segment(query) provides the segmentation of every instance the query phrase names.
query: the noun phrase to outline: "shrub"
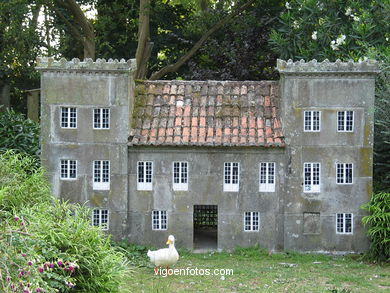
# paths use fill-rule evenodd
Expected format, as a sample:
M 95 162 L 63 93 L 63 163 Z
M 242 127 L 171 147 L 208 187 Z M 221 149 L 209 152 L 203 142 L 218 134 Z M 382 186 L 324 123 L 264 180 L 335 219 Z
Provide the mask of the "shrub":
M 370 253 L 373 258 L 382 261 L 386 261 L 390 260 L 390 193 L 385 193 L 375 193 L 371 199 L 370 202 L 362 206 L 362 208 L 368 211 L 370 215 L 363 217 L 362 221 L 364 224 L 369 226 L 368 230 L 368 234 L 371 239 L 371 246 Z
M 119 286 L 125 273 L 129 273 L 124 254 L 110 244 L 110 240 L 100 228 L 91 226 L 90 221 L 90 210 L 82 206 L 69 204 L 55 199 L 51 196 L 49 186 L 42 168 L 29 168 L 34 160 L 27 156 L 8 152 L 0 156 L 0 222 L 0 292 L 38 292 L 42 290 L 49 292 L 119 292 Z
M 14 150 L 19 152 L 24 153 L 38 157 L 40 149 L 39 144 L 39 137 L 40 129 L 39 124 L 29 119 L 26 119 L 24 115 L 8 109 L 4 112 L 0 113 L 0 151 L 9 150 Z

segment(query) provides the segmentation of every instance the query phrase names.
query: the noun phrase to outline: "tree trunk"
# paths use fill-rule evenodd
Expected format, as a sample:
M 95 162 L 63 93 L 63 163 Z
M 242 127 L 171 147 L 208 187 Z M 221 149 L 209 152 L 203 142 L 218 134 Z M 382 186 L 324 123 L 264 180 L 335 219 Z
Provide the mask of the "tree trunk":
M 135 75 L 135 79 L 144 79 L 146 75 L 147 63 L 150 57 L 151 52 L 152 48 L 152 44 L 150 42 L 150 8 L 151 0 L 140 0 L 139 24 L 138 29 L 138 43 L 136 53 L 136 57 L 137 69 Z
M 1 81 L 0 82 L 0 112 L 1 112 L 5 111 L 8 108 L 10 108 L 10 86 L 8 83 Z
M 56 4 L 63 7 L 67 9 L 68 11 L 73 17 L 77 25 L 72 24 L 61 12 L 59 9 L 53 8 L 61 19 L 68 25 L 74 37 L 82 42 L 84 49 L 84 58 L 90 58 L 95 59 L 95 34 L 93 26 L 90 22 L 86 17 L 80 7 L 75 0 L 67 0 L 63 1 L 59 0 L 55 0 Z
M 219 21 L 202 36 L 186 54 L 179 58 L 177 62 L 168 65 L 164 67 L 160 70 L 156 72 L 151 75 L 150 80 L 155 80 L 160 79 L 168 73 L 175 72 L 193 56 L 210 36 L 221 28 L 237 15 L 238 15 L 254 3 L 257 0 L 250 0 L 240 7 L 234 10 L 228 15 L 224 18 Z

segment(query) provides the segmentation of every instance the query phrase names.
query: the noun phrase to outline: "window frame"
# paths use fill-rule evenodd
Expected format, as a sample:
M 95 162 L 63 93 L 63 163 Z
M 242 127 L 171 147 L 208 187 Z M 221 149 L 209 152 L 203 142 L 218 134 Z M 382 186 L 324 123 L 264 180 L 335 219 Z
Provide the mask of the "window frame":
M 68 181 L 72 181 L 77 180 L 78 166 L 77 160 L 73 159 L 60 159 L 60 180 Z M 66 177 L 63 177 L 62 174 L 63 174 L 62 171 L 63 161 L 66 161 Z M 74 171 L 75 177 L 70 177 L 71 173 L 71 162 L 74 162 Z
M 354 223 L 353 219 L 354 219 L 353 213 L 336 213 L 336 215 L 335 220 L 336 218 L 335 224 L 336 234 L 343 235 L 353 235 Z M 351 230 L 350 232 L 346 232 L 346 215 L 350 215 L 351 226 Z M 338 229 L 338 216 L 341 215 L 342 215 L 342 232 L 339 232 Z
M 247 211 L 245 212 L 244 213 L 244 232 L 259 232 L 260 230 L 260 212 L 256 211 Z M 249 212 L 250 219 L 249 228 L 250 226 L 249 230 L 247 230 L 247 226 L 248 226 L 246 222 L 246 217 Z M 254 214 L 257 214 L 257 229 L 254 229 Z
M 151 217 L 152 215 L 152 230 L 157 231 L 164 231 L 168 229 L 168 211 L 166 210 L 157 210 L 153 209 L 152 212 Z M 165 229 L 163 226 L 163 217 L 162 219 L 163 213 L 165 213 Z M 155 213 L 157 213 L 157 219 L 156 217 L 157 222 L 156 226 L 154 221 L 156 219 L 154 218 L 155 214 Z
M 93 129 L 96 130 L 109 130 L 111 125 L 110 121 L 111 117 L 111 109 L 109 108 L 102 107 L 100 108 L 93 108 L 92 115 L 92 119 Z M 103 116 L 104 115 L 103 110 L 108 110 L 108 117 L 107 121 L 108 127 L 104 127 Z M 99 111 L 99 118 L 100 120 L 99 125 L 97 128 L 95 125 L 95 111 Z
M 105 231 L 109 230 L 109 223 L 110 213 L 109 209 L 100 208 L 96 208 L 92 210 L 92 225 L 96 227 L 100 227 L 101 229 Z M 104 224 L 103 221 L 103 211 L 107 211 L 106 221 Z M 97 225 L 95 225 L 95 212 L 98 211 L 97 219 L 98 221 Z
M 153 176 L 154 166 L 153 161 L 137 161 L 137 190 L 142 191 L 149 191 L 153 190 Z M 147 170 L 146 165 L 147 167 L 147 163 L 151 163 L 151 182 L 146 182 L 147 174 Z M 142 163 L 144 164 L 143 169 L 144 167 L 143 176 L 143 182 L 140 182 L 140 173 L 139 171 L 140 163 Z
M 260 162 L 259 165 L 259 192 L 275 192 L 276 180 L 276 163 L 274 162 Z M 261 183 L 262 179 L 262 164 L 265 164 L 265 172 L 266 170 L 265 177 L 266 183 Z M 270 174 L 270 168 L 271 164 L 273 167 L 273 174 Z M 269 183 L 270 179 L 270 175 L 273 176 L 273 183 Z
M 188 191 L 189 171 L 189 163 L 186 161 L 176 161 L 172 162 L 172 189 L 176 191 Z M 179 164 L 179 169 L 178 173 L 179 177 L 179 183 L 175 183 L 175 164 Z M 186 172 L 186 181 L 185 183 L 181 182 L 183 178 L 183 164 L 185 164 Z
M 239 192 L 240 176 L 240 162 L 224 162 L 223 167 L 223 191 L 226 192 Z M 232 183 L 233 181 L 233 168 L 235 167 L 234 164 L 237 164 L 237 183 Z M 226 183 L 227 175 L 226 168 L 226 164 L 229 164 L 230 172 L 229 179 L 230 183 Z
M 60 127 L 63 129 L 77 129 L 77 120 L 78 112 L 76 107 L 65 106 L 61 106 L 60 109 Z M 74 109 L 75 111 L 75 119 L 74 123 L 76 125 L 73 127 L 71 127 L 71 109 Z M 68 126 L 63 126 L 63 114 L 64 109 L 67 109 L 66 122 L 64 122 Z
M 306 110 L 304 111 L 303 120 L 303 128 L 304 132 L 321 132 L 321 120 L 322 116 L 321 111 L 317 110 Z M 313 130 L 314 126 L 314 116 L 313 114 L 314 112 L 318 112 L 318 130 Z M 306 114 L 309 113 L 310 113 L 310 129 L 307 130 L 306 127 Z
M 337 128 L 337 132 L 341 132 L 341 133 L 345 132 L 350 133 L 354 132 L 355 111 L 351 110 L 345 110 L 343 111 L 337 111 L 337 115 L 336 119 L 337 125 L 336 130 Z M 348 112 L 351 112 L 352 114 L 352 123 L 351 130 L 347 130 L 347 117 Z M 339 114 L 342 113 L 343 113 L 343 121 L 342 130 L 339 130 L 340 123 Z
M 350 185 L 354 184 L 354 168 L 353 163 L 336 163 L 336 167 L 335 165 L 336 171 L 336 177 L 335 177 L 337 186 L 338 185 Z M 350 169 L 351 171 L 351 182 L 346 182 L 347 176 L 347 165 L 351 165 Z M 342 165 L 343 175 L 342 180 L 343 178 L 343 182 L 338 182 L 339 176 L 338 178 L 339 170 L 339 165 Z
M 303 192 L 306 193 L 320 193 L 321 189 L 321 163 L 319 162 L 304 162 L 303 165 Z M 306 190 L 306 176 L 305 174 L 306 164 L 310 164 L 311 171 L 310 172 L 310 186 L 311 186 L 310 190 Z M 314 164 L 318 164 L 318 184 L 313 184 L 314 179 L 314 170 L 313 166 Z
M 92 164 L 93 184 L 93 189 L 96 190 L 110 190 L 110 176 L 111 174 L 110 169 L 111 165 L 109 160 L 94 160 Z M 104 163 L 107 162 L 108 164 L 108 180 L 107 182 L 103 182 L 104 178 Z M 100 181 L 95 181 L 96 177 L 95 178 L 96 172 L 96 162 L 100 162 L 99 171 L 99 175 Z

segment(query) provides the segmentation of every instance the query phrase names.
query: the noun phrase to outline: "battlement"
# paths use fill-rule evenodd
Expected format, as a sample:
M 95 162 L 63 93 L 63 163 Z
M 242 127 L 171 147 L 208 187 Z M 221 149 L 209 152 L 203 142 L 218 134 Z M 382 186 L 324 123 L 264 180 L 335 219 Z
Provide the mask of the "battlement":
M 330 74 L 334 73 L 339 74 L 375 74 L 379 72 L 378 62 L 374 60 L 367 60 L 356 62 L 351 60 L 347 62 L 343 62 L 337 58 L 336 62 L 331 62 L 327 59 L 321 62 L 318 62 L 314 59 L 308 62 L 302 60 L 294 62 L 291 59 L 287 61 L 278 59 L 276 68 L 280 73 L 285 74 L 301 74 Z
M 51 57 L 38 57 L 36 69 L 40 71 L 87 71 L 110 72 L 114 71 L 117 72 L 133 72 L 136 68 L 136 63 L 135 59 L 130 59 L 128 60 L 122 59 L 119 61 L 116 59 L 111 59 L 107 60 L 98 58 L 95 62 L 90 58 L 87 58 L 82 61 L 81 62 L 78 58 L 74 58 L 69 61 L 63 57 L 58 61 Z

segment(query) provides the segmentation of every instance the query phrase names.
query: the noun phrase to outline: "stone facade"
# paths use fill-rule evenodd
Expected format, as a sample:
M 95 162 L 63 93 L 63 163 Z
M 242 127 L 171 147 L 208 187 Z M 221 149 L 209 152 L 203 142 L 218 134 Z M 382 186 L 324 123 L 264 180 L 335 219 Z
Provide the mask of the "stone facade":
M 369 200 L 372 190 L 372 168 L 374 84 L 377 67 L 375 62 L 294 62 L 277 61 L 281 78 L 279 82 L 147 81 L 135 86 L 132 75 L 135 68 L 135 61 L 100 60 L 70 61 L 41 58 L 37 68 L 41 73 L 41 93 L 42 161 L 47 170 L 56 195 L 74 202 L 87 203 L 93 209 L 108 211 L 108 231 L 116 237 L 139 243 L 160 246 L 169 234 L 174 234 L 180 247 L 197 248 L 197 233 L 204 232 L 195 224 L 195 206 L 217 207 L 216 223 L 208 227 L 215 232 L 215 248 L 224 249 L 258 244 L 269 249 L 313 251 L 364 251 L 369 245 L 361 220 L 363 213 L 358 207 Z M 109 162 L 108 185 L 99 185 L 104 172 L 94 161 Z M 95 124 L 103 119 L 101 109 L 109 109 L 109 126 L 96 129 Z M 238 169 L 238 183 L 231 189 L 225 188 L 226 178 L 233 174 Z M 174 188 L 174 180 L 182 180 L 185 173 L 185 188 Z M 185 170 L 174 171 L 174 162 L 185 162 Z M 102 215 L 98 213 L 92 219 L 95 224 L 102 224 Z M 74 123 L 71 112 L 77 116 L 76 126 L 65 123 Z M 260 191 L 260 181 L 266 177 L 267 182 Z M 141 186 L 140 182 L 147 182 L 146 176 L 150 176 L 150 183 Z M 76 162 L 76 173 L 72 171 L 72 162 Z M 151 162 L 149 175 L 145 162 Z M 234 167 L 224 163 L 239 163 Z

